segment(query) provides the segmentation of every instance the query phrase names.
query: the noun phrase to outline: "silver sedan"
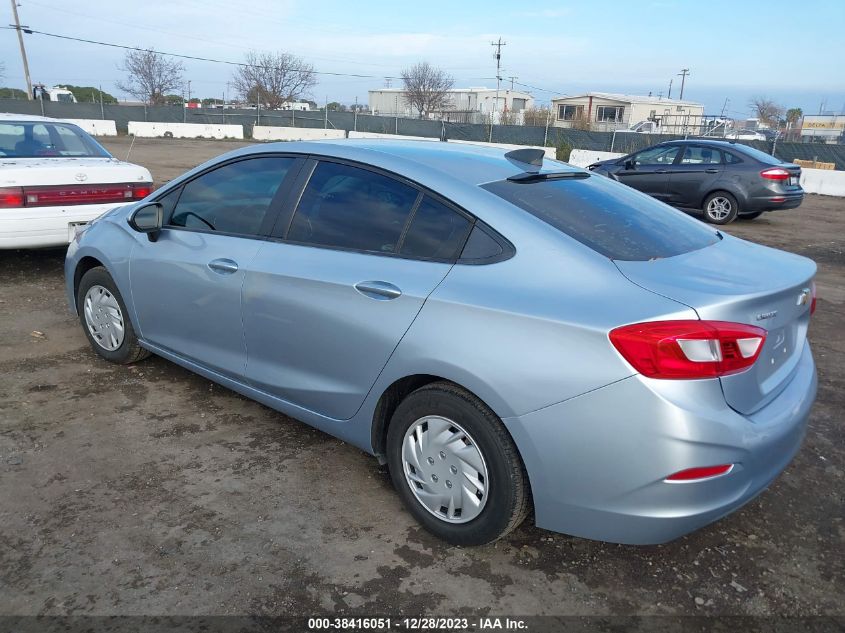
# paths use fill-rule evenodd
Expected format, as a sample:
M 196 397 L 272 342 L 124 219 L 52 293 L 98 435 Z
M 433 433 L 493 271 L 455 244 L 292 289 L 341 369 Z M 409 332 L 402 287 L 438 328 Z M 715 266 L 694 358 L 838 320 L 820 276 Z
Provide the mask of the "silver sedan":
M 755 497 L 787 466 L 801 444 L 816 389 L 816 373 L 806 334 L 815 305 L 815 264 L 810 260 L 733 238 L 624 185 L 543 157 L 539 150 L 502 150 L 434 142 L 342 141 L 259 145 L 228 153 L 174 180 L 143 201 L 109 212 L 76 235 L 66 259 L 67 297 L 95 351 L 108 360 L 126 364 L 156 354 L 359 447 L 388 464 L 394 485 L 410 513 L 431 532 L 454 544 L 480 544 L 500 538 L 518 526 L 531 510 L 541 528 L 612 542 L 643 544 L 667 541 L 717 520 Z

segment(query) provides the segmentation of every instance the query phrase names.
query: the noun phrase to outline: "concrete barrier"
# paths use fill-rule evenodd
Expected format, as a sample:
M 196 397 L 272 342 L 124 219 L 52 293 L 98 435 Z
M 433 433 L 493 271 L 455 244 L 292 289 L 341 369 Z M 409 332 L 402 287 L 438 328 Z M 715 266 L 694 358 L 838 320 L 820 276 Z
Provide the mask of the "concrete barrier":
M 457 140 L 449 139 L 449 143 L 454 143 L 474 145 L 491 147 L 508 150 L 531 148 L 543 150 L 546 158 L 552 159 L 556 159 L 556 148 L 552 147 L 533 146 L 483 142 L 475 141 Z
M 93 136 L 117 136 L 116 122 L 112 120 L 84 119 L 60 119 L 63 121 L 76 125 Z
M 347 133 L 343 130 L 304 128 L 269 126 L 253 126 L 253 139 L 263 141 L 292 141 L 313 140 L 345 138 Z
M 203 138 L 224 139 L 229 138 L 244 139 L 243 125 L 228 125 L 206 124 L 148 122 L 128 121 L 128 134 L 140 137 L 152 138 L 161 137 L 184 138 Z
M 823 195 L 838 196 L 845 196 L 845 171 L 838 171 L 809 168 L 802 168 L 800 182 L 806 193 L 814 193 Z
M 579 167 L 586 167 L 591 164 L 596 162 L 624 156 L 625 154 L 619 153 L 577 149 L 572 149 L 570 155 L 569 164 Z
M 435 141 L 439 141 L 439 138 L 433 137 L 412 136 L 380 133 L 349 131 L 348 138 L 352 139 L 371 138 L 381 138 L 397 140 L 414 140 Z

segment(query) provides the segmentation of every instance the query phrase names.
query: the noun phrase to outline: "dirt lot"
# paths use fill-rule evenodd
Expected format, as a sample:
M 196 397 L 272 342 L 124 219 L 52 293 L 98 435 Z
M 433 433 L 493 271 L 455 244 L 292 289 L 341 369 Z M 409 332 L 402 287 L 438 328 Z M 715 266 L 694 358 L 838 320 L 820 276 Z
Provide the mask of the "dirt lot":
M 364 453 L 155 357 L 131 367 L 113 366 L 95 357 L 65 303 L 61 251 L 0 252 L 0 614 L 312 614 L 325 610 L 358 614 L 771 614 L 798 615 L 843 613 L 845 442 L 842 423 L 845 410 L 845 200 L 810 196 L 799 210 L 730 225 L 728 232 L 808 256 L 819 262 L 819 307 L 810 332 L 821 379 L 807 441 L 795 461 L 767 492 L 739 512 L 692 535 L 662 546 L 636 547 L 610 545 L 541 531 L 527 524 L 501 543 L 481 548 L 450 548 L 421 531 L 400 505 L 383 470 Z M 211 156 L 242 144 L 196 141 L 137 141 L 130 158 L 150 167 L 159 184 Z M 105 143 L 122 158 L 129 143 L 122 139 Z

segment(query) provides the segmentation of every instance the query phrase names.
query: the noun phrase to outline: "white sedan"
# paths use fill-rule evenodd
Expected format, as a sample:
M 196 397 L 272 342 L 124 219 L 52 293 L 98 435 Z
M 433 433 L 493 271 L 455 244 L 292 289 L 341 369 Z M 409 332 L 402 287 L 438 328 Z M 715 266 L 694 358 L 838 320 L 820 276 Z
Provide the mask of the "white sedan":
M 88 134 L 73 124 L 38 116 L 0 113 L 0 249 L 10 249 L 68 245 L 78 225 L 86 224 L 111 208 L 146 197 L 153 189 L 152 177 L 147 169 L 115 158 Z

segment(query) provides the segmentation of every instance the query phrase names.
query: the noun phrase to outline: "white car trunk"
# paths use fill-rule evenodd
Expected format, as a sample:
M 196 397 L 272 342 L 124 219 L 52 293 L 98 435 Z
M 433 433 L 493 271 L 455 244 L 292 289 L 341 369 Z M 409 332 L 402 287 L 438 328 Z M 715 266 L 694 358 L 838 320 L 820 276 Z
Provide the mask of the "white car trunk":
M 49 157 L 47 158 L 0 158 L 0 187 L 13 187 L 67 185 L 146 182 L 152 181 L 148 170 L 140 166 L 110 158 L 87 158 Z

